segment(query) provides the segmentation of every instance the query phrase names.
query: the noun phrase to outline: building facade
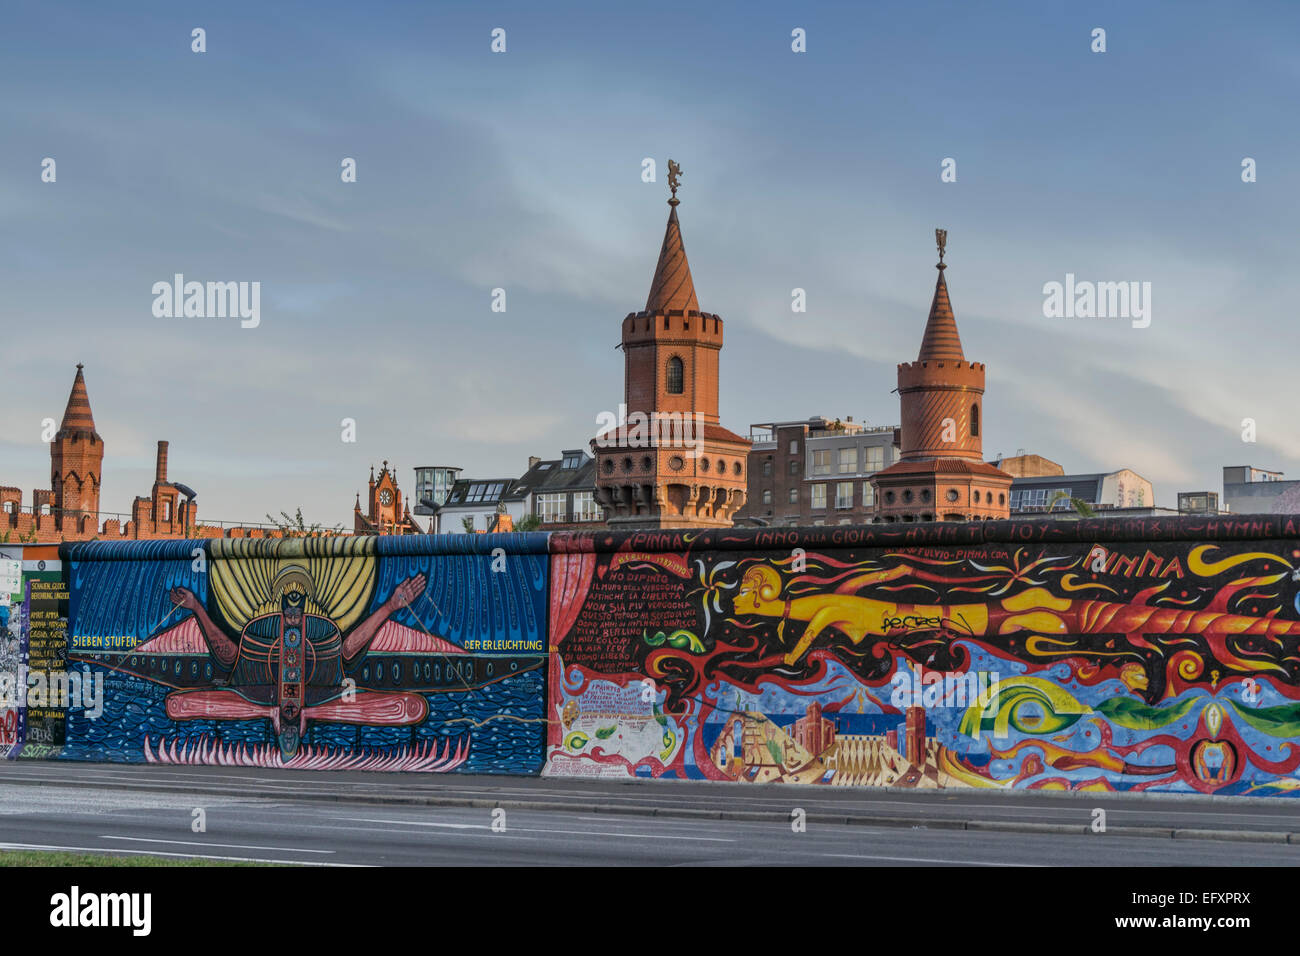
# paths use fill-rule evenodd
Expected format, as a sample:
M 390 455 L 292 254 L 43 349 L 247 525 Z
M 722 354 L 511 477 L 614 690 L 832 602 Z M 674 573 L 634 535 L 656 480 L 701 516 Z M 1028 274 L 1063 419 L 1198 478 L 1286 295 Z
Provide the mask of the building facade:
M 368 485 L 368 495 L 365 513 L 358 494 L 354 508 L 354 534 L 414 534 L 422 531 L 410 514 L 409 503 L 404 505 L 401 492 L 397 483 L 395 471 L 389 469 L 386 459 L 377 478 L 372 465 Z
M 1078 499 L 1095 511 L 1122 509 L 1154 508 L 1156 504 L 1153 486 L 1151 482 L 1130 469 L 1120 469 L 1115 472 L 1074 475 L 1055 475 L 1015 478 L 1011 484 L 1010 511 L 1018 517 L 1031 517 L 1038 514 L 1069 512 L 1074 508 L 1070 499 Z
M 1007 517 L 1011 476 L 982 460 L 984 364 L 966 361 L 950 302 L 943 259 L 947 233 L 939 229 L 939 274 L 917 361 L 898 365 L 898 388 L 901 409 L 900 460 L 871 477 L 875 496 L 875 520 L 889 522 L 986 520 Z
M 1300 480 L 1284 480 L 1282 472 L 1248 466 L 1227 466 L 1223 468 L 1223 504 L 1225 511 L 1240 514 L 1300 513 Z
M 505 497 L 507 503 L 522 502 L 522 514 L 536 518 L 540 531 L 593 530 L 604 525 L 604 512 L 596 503 L 596 460 L 580 449 L 562 450 L 560 459 L 546 460 L 530 457 L 528 470 L 514 484 Z
M 454 466 L 419 466 L 414 469 L 416 478 L 415 491 L 416 506 L 412 512 L 418 516 L 427 516 L 435 514 L 436 510 L 445 503 L 462 469 Z
M 898 461 L 898 428 L 891 426 L 869 427 L 857 422 L 816 416 L 805 420 L 751 424 L 747 501 L 736 517 L 737 523 L 776 526 L 813 526 L 872 522 L 875 512 L 874 491 L 869 477 Z
M 745 502 L 748 440 L 720 426 L 718 411 L 719 355 L 723 342 L 723 323 L 720 316 L 700 310 L 677 216 L 676 165 L 670 162 L 670 213 L 646 308 L 623 319 L 621 344 L 625 365 L 624 409 L 616 424 L 593 439 L 591 445 L 597 463 L 596 498 L 609 525 L 624 528 L 729 527 Z

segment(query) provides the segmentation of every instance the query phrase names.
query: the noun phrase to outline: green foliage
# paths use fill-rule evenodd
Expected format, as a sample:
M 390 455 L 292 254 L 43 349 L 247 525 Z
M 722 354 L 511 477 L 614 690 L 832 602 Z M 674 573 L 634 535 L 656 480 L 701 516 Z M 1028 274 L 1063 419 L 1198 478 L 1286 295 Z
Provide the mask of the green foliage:
M 1076 514 L 1063 513 L 1061 517 L 1066 520 L 1076 520 L 1080 518 L 1095 518 L 1095 510 L 1086 502 L 1079 498 L 1070 496 L 1066 491 L 1057 490 L 1048 503 L 1046 508 L 1049 512 L 1053 511 L 1057 502 L 1064 499 L 1069 501 Z
M 514 523 L 514 530 L 520 532 L 530 532 L 540 530 L 542 522 L 538 516 L 529 514 L 523 517 Z
M 319 523 L 306 524 L 301 508 L 298 507 L 294 516 L 290 516 L 287 512 L 281 511 L 281 519 L 277 519 L 268 513 L 266 516 L 269 522 L 273 524 L 287 537 L 315 537 L 342 534 L 344 529 L 341 524 L 328 528 Z
M 462 527 L 466 533 L 474 533 L 474 521 L 473 516 L 466 516 L 462 517 Z

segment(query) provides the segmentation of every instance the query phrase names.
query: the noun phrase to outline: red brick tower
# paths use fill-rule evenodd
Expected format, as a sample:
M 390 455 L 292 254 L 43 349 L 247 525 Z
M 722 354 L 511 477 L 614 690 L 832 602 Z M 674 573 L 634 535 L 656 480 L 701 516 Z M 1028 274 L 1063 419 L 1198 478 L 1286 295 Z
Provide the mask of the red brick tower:
M 410 514 L 408 503 L 403 511 L 402 493 L 398 487 L 395 470 L 390 470 L 386 459 L 377 479 L 372 465 L 369 481 L 367 512 L 363 515 L 358 494 L 354 510 L 354 534 L 401 534 L 420 533 Z
M 52 508 L 59 531 L 66 537 L 93 536 L 97 529 L 104 448 L 103 441 L 95 429 L 83 373 L 83 366 L 79 363 L 61 425 L 50 445 Z
M 645 309 L 623 319 L 621 347 L 625 356 L 625 392 L 623 421 L 591 442 L 597 465 L 596 501 L 602 505 L 608 525 L 625 528 L 731 527 L 734 514 L 745 502 L 748 440 L 719 425 L 718 406 L 719 353 L 723 343 L 723 323 L 718 315 L 700 311 L 677 217 L 679 167 L 670 160 L 671 212 Z
M 918 766 L 923 765 L 926 755 L 926 712 L 923 707 L 914 706 L 906 708 L 905 719 L 906 749 L 905 756 L 911 765 Z
M 946 284 L 943 259 L 947 231 L 936 230 L 940 253 L 939 274 L 917 362 L 898 364 L 898 387 L 901 409 L 901 460 L 872 477 L 876 503 L 876 521 L 985 520 L 1009 516 L 1008 496 L 1012 477 L 982 460 L 983 398 L 986 366 L 965 360 Z

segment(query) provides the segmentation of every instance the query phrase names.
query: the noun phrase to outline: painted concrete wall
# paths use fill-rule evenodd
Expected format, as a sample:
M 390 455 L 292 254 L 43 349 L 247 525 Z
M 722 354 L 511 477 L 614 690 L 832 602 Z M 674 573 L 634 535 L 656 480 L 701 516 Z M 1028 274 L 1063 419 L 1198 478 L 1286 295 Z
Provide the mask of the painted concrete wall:
M 28 693 L 23 756 L 79 760 L 488 773 L 535 773 L 542 763 L 547 557 L 543 535 L 483 535 L 106 543 L 65 546 L 63 594 L 32 604 L 32 617 L 61 615 L 66 629 L 62 658 L 47 653 L 32 673 L 51 682 L 44 697 Z
M 771 531 L 553 536 L 548 775 L 644 776 L 818 785 L 1136 790 L 1274 795 L 1295 793 L 1300 752 L 1300 550 L 1295 539 L 1299 518 L 1241 520 L 998 522 L 964 525 L 902 525 Z
M 1281 796 L 1296 792 L 1300 726 L 1300 516 L 1103 520 L 677 532 L 419 536 L 260 541 L 90 543 L 65 546 L 43 570 L 24 560 L 22 631 L 0 636 L 27 664 L 30 684 L 0 753 L 27 758 L 516 774 L 639 776 L 820 785 L 1135 790 Z

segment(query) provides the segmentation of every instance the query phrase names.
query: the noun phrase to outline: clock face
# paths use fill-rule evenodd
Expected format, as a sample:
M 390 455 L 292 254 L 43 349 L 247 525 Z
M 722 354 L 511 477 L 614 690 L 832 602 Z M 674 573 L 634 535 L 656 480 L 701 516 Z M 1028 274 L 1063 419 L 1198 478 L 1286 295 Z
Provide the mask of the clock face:
M 388 489 L 384 489 L 380 494 L 379 499 L 381 503 L 386 506 L 391 505 L 393 498 L 392 492 Z

